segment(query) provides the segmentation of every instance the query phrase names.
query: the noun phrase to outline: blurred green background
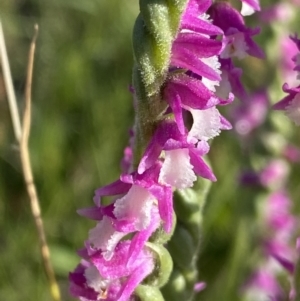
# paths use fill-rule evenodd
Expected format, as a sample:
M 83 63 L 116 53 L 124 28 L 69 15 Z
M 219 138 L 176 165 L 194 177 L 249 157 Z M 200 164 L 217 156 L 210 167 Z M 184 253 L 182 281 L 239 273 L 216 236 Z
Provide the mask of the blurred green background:
M 88 230 L 95 224 L 75 214 L 77 209 L 92 205 L 93 190 L 117 178 L 120 171 L 119 164 L 128 139 L 128 133 L 134 118 L 131 96 L 129 92 L 132 65 L 131 32 L 138 9 L 138 1 L 134 0 L 56 0 L 46 1 L 0 0 L 0 11 L 19 107 L 22 112 L 28 51 L 34 24 L 38 23 L 40 28 L 34 69 L 32 127 L 30 142 L 31 158 L 48 240 L 52 254 L 52 259 L 64 300 L 72 300 L 68 293 L 68 272 L 74 268 L 79 260 L 76 251 L 87 237 Z M 215 140 L 210 157 L 218 182 L 214 184 L 205 211 L 202 255 L 199 261 L 201 279 L 210 281 L 211 286 L 199 296 L 199 300 L 239 300 L 238 291 L 248 273 L 251 262 L 247 260 L 253 250 L 251 241 L 256 230 L 253 221 L 255 216 L 254 191 L 245 191 L 236 181 L 241 166 L 246 162 L 240 143 L 233 131 L 224 133 Z M 29 203 L 22 177 L 18 152 L 13 134 L 2 75 L 0 71 L 0 300 L 16 301 L 21 300 L 51 300 L 40 258 L 35 227 L 31 216 Z M 274 62 L 277 58 L 272 58 L 266 63 L 252 59 L 246 61 L 243 67 L 248 88 L 255 88 L 274 83 Z M 276 29 L 267 28 L 258 40 L 265 49 L 274 42 Z M 289 186 L 295 196 L 300 194 L 298 185 L 299 175 L 296 168 Z M 292 124 L 284 129 L 289 139 L 297 141 L 297 136 Z M 273 93 L 278 100 L 282 95 L 279 82 Z M 285 123 L 290 122 L 278 112 L 277 118 Z M 266 128 L 276 129 L 276 124 L 271 126 L 269 121 Z M 255 20 L 250 18 L 249 23 L 257 24 Z M 265 6 L 273 1 L 265 1 Z M 250 72 L 246 72 L 251 64 Z

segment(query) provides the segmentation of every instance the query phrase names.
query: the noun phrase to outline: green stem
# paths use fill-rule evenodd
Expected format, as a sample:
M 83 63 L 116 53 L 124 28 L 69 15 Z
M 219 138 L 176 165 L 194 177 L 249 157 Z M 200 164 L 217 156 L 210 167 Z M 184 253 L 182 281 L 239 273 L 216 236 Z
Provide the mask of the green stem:
M 177 34 L 180 23 L 180 19 L 188 0 L 140 0 L 140 13 L 135 23 L 133 33 L 134 66 L 133 71 L 133 85 L 137 99 L 136 108 L 135 130 L 136 138 L 134 150 L 134 163 L 136 166 L 145 148 L 152 136 L 162 115 L 167 107 L 167 103 L 163 100 L 162 93 L 162 88 L 167 78 L 171 55 L 172 44 Z
M 199 179 L 193 188 L 177 191 L 175 192 L 174 203 L 175 212 L 177 216 L 177 222 L 174 234 L 167 246 L 174 261 L 174 268 L 169 281 L 163 288 L 162 290 L 165 300 L 180 301 L 184 300 L 189 301 L 193 300 L 195 294 L 194 287 L 195 284 L 198 280 L 198 275 L 197 262 L 200 248 L 202 224 L 202 213 L 204 204 L 211 185 L 210 181 L 203 179 Z

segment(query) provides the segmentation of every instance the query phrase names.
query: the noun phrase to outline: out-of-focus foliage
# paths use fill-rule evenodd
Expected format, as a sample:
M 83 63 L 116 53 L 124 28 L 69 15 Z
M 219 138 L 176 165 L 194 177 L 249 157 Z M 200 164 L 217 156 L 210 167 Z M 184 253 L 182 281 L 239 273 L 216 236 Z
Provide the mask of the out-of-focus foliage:
M 22 110 L 28 49 L 35 22 L 40 26 L 34 74 L 32 129 L 30 143 L 32 163 L 54 266 L 62 290 L 63 300 L 72 300 L 68 293 L 68 272 L 73 269 L 79 260 L 75 253 L 82 245 L 87 236 L 87 232 L 93 223 L 75 214 L 78 208 L 91 206 L 93 193 L 96 188 L 117 178 L 120 172 L 119 163 L 128 140 L 128 132 L 134 119 L 131 96 L 129 90 L 132 64 L 131 35 L 133 24 L 138 11 L 138 0 L 54 0 L 48 1 L 0 0 L 0 15 L 4 29 L 11 66 L 20 109 Z M 249 271 L 253 252 L 252 235 L 254 231 L 255 207 L 253 200 L 256 192 L 240 187 L 236 180 L 241 167 L 247 163 L 248 154 L 244 154 L 240 142 L 233 131 L 224 133 L 214 141 L 210 157 L 218 182 L 213 184 L 204 215 L 202 253 L 199 261 L 200 275 L 210 286 L 199 296 L 199 300 L 211 301 L 216 300 L 232 301 L 239 300 L 238 292 Z M 29 208 L 29 204 L 20 171 L 20 164 L 11 125 L 2 75 L 0 72 L 0 294 L 0 300 L 50 300 L 49 293 L 39 254 L 38 241 Z M 248 90 L 273 85 L 273 101 L 281 97 L 281 82 L 274 83 L 278 58 L 274 52 L 278 34 L 289 34 L 296 22 L 293 23 L 285 22 L 276 26 L 266 24 L 258 41 L 271 57 L 267 62 L 250 59 L 243 62 L 244 76 Z M 300 193 L 298 164 L 289 185 L 296 201 Z M 291 124 L 286 131 L 289 139 L 295 139 L 295 129 Z M 273 115 L 284 123 L 290 123 L 281 112 Z M 257 26 L 257 19 L 250 17 L 246 21 Z M 276 1 L 262 0 L 263 8 Z M 299 211 L 299 205 L 294 208 Z

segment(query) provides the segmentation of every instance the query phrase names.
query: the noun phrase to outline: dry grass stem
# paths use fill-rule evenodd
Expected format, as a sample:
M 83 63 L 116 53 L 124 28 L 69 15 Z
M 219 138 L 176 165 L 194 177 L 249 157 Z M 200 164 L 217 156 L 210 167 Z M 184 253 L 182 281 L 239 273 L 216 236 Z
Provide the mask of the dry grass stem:
M 57 283 L 54 271 L 50 259 L 50 253 L 46 238 L 39 202 L 32 171 L 28 143 L 30 134 L 31 116 L 31 95 L 32 79 L 36 41 L 38 33 L 38 25 L 35 25 L 35 32 L 31 44 L 29 53 L 25 94 L 25 107 L 23 117 L 22 128 L 17 107 L 15 95 L 11 77 L 4 39 L 1 24 L 0 22 L 0 41 L 2 65 L 5 81 L 8 99 L 11 108 L 10 111 L 13 121 L 15 135 L 20 147 L 20 154 L 23 174 L 30 201 L 32 215 L 37 229 L 42 259 L 45 270 L 49 283 L 51 295 L 54 301 L 59 301 L 61 300 L 59 287 Z
M 46 273 L 50 284 L 50 288 L 53 300 L 57 301 L 61 300 L 59 288 L 56 280 L 54 271 L 50 259 L 50 253 L 46 238 L 38 197 L 33 177 L 28 146 L 28 142 L 30 133 L 31 117 L 31 95 L 32 79 L 36 41 L 38 33 L 38 25 L 35 25 L 35 33 L 30 48 L 28 61 L 27 76 L 25 92 L 25 106 L 23 118 L 23 132 L 20 144 L 20 152 L 23 172 L 28 194 L 30 199 L 31 209 L 38 233 L 39 240 L 42 258 Z
M 3 31 L 1 21 L 0 19 L 0 55 L 2 68 L 6 91 L 8 97 L 8 101 L 10 113 L 12 120 L 13 128 L 15 137 L 18 143 L 20 143 L 22 133 L 21 126 L 18 109 L 14 90 L 9 63 Z

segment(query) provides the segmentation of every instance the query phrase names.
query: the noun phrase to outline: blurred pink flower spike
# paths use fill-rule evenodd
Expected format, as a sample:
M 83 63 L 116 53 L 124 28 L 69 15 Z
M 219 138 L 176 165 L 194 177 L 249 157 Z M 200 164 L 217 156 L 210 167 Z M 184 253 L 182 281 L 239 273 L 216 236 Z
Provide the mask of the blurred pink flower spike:
M 285 148 L 283 152 L 283 153 L 285 157 L 289 162 L 296 163 L 300 161 L 300 149 L 294 145 L 290 144 L 288 144 Z
M 282 300 L 283 294 L 282 290 L 275 276 L 267 268 L 261 267 L 251 278 L 246 284 L 243 289 L 243 293 L 245 297 L 245 300 L 256 300 L 254 301 L 261 300 L 268 300 L 277 301 Z
M 285 22 L 285 20 L 292 18 L 293 12 L 294 14 L 293 7 L 287 2 L 280 2 L 275 4 L 267 6 L 267 7 L 263 9 L 259 15 L 259 19 L 263 22 L 266 23 L 281 22 Z
M 194 291 L 198 293 L 202 291 L 206 288 L 207 284 L 204 282 L 199 282 L 195 284 L 194 287 Z
M 269 162 L 268 163 L 259 174 L 260 182 L 262 186 L 273 189 L 279 189 L 283 187 L 286 183 L 288 175 L 290 170 L 289 165 L 285 160 L 279 159 L 274 159 Z
M 259 92 L 251 96 L 250 96 L 235 107 L 232 113 L 234 121 L 235 119 L 234 127 L 238 134 L 242 136 L 246 136 L 250 134 L 253 130 L 260 126 L 265 120 L 268 112 L 269 106 L 269 101 L 267 95 L 265 91 Z

